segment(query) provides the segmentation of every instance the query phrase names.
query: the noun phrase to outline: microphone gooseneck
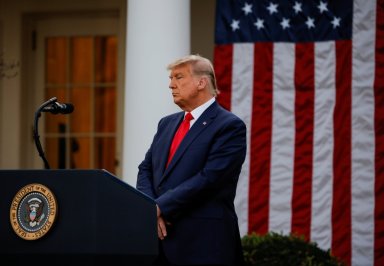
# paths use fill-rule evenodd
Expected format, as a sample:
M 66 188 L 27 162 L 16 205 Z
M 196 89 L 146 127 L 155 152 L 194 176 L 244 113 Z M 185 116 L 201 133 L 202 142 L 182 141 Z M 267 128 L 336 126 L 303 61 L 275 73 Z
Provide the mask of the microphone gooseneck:
M 38 151 L 39 155 L 42 159 L 43 160 L 45 169 L 50 169 L 49 163 L 48 162 L 46 158 L 42 147 L 40 141 L 40 137 L 38 131 L 38 120 L 41 115 L 41 112 L 49 112 L 53 114 L 68 114 L 73 112 L 74 111 L 74 107 L 72 104 L 68 103 L 58 103 L 56 97 L 54 97 L 45 102 L 39 107 L 35 113 L 34 122 L 33 135 L 35 142 L 36 147 Z

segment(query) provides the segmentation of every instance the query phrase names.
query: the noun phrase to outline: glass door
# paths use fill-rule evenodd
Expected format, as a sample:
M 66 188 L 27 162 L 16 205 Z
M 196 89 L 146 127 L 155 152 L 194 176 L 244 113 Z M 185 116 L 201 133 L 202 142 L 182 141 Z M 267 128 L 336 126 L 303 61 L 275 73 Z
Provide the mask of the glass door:
M 68 115 L 44 113 L 42 118 L 40 132 L 42 144 L 51 169 L 105 169 L 115 174 L 118 166 L 117 148 L 118 86 L 117 78 L 118 68 L 118 48 L 117 19 L 110 18 L 106 19 L 55 19 L 39 22 L 37 29 L 36 72 L 36 106 L 55 96 L 60 103 L 70 103 L 74 105 L 74 112 Z

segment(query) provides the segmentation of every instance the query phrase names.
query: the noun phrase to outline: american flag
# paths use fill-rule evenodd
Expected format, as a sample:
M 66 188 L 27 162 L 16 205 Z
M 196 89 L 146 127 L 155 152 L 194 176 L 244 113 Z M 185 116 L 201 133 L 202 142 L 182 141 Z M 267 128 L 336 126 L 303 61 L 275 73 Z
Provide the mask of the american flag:
M 319 247 L 342 259 L 348 265 L 384 265 L 384 0 L 314 0 L 279 1 L 275 0 L 217 0 L 216 11 L 215 45 L 214 64 L 221 93 L 218 98 L 219 102 L 244 120 L 248 129 L 248 151 L 239 182 L 235 203 L 242 235 L 253 232 L 264 234 L 271 231 L 286 234 L 293 233 L 305 236 L 307 240 L 317 243 Z

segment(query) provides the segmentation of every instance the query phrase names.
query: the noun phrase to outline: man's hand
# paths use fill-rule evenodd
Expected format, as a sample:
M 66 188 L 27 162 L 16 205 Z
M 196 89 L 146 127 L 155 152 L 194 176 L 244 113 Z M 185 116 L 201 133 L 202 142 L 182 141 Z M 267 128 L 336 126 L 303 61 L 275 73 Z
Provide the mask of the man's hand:
M 158 206 L 159 205 L 156 205 L 157 209 L 157 216 L 158 232 L 158 236 L 162 241 L 167 235 L 166 224 L 164 220 L 161 216 L 161 212 Z

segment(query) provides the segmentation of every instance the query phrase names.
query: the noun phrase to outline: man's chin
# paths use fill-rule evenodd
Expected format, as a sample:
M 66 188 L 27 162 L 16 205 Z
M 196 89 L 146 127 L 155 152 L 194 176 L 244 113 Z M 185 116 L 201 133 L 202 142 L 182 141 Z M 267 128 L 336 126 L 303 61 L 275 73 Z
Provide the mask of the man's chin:
M 178 99 L 174 98 L 174 103 L 182 109 L 183 109 L 183 105 L 184 106 L 181 100 L 180 102 L 180 99 Z
M 178 105 L 180 104 L 180 99 L 178 99 L 175 95 L 173 98 L 174 103 Z

